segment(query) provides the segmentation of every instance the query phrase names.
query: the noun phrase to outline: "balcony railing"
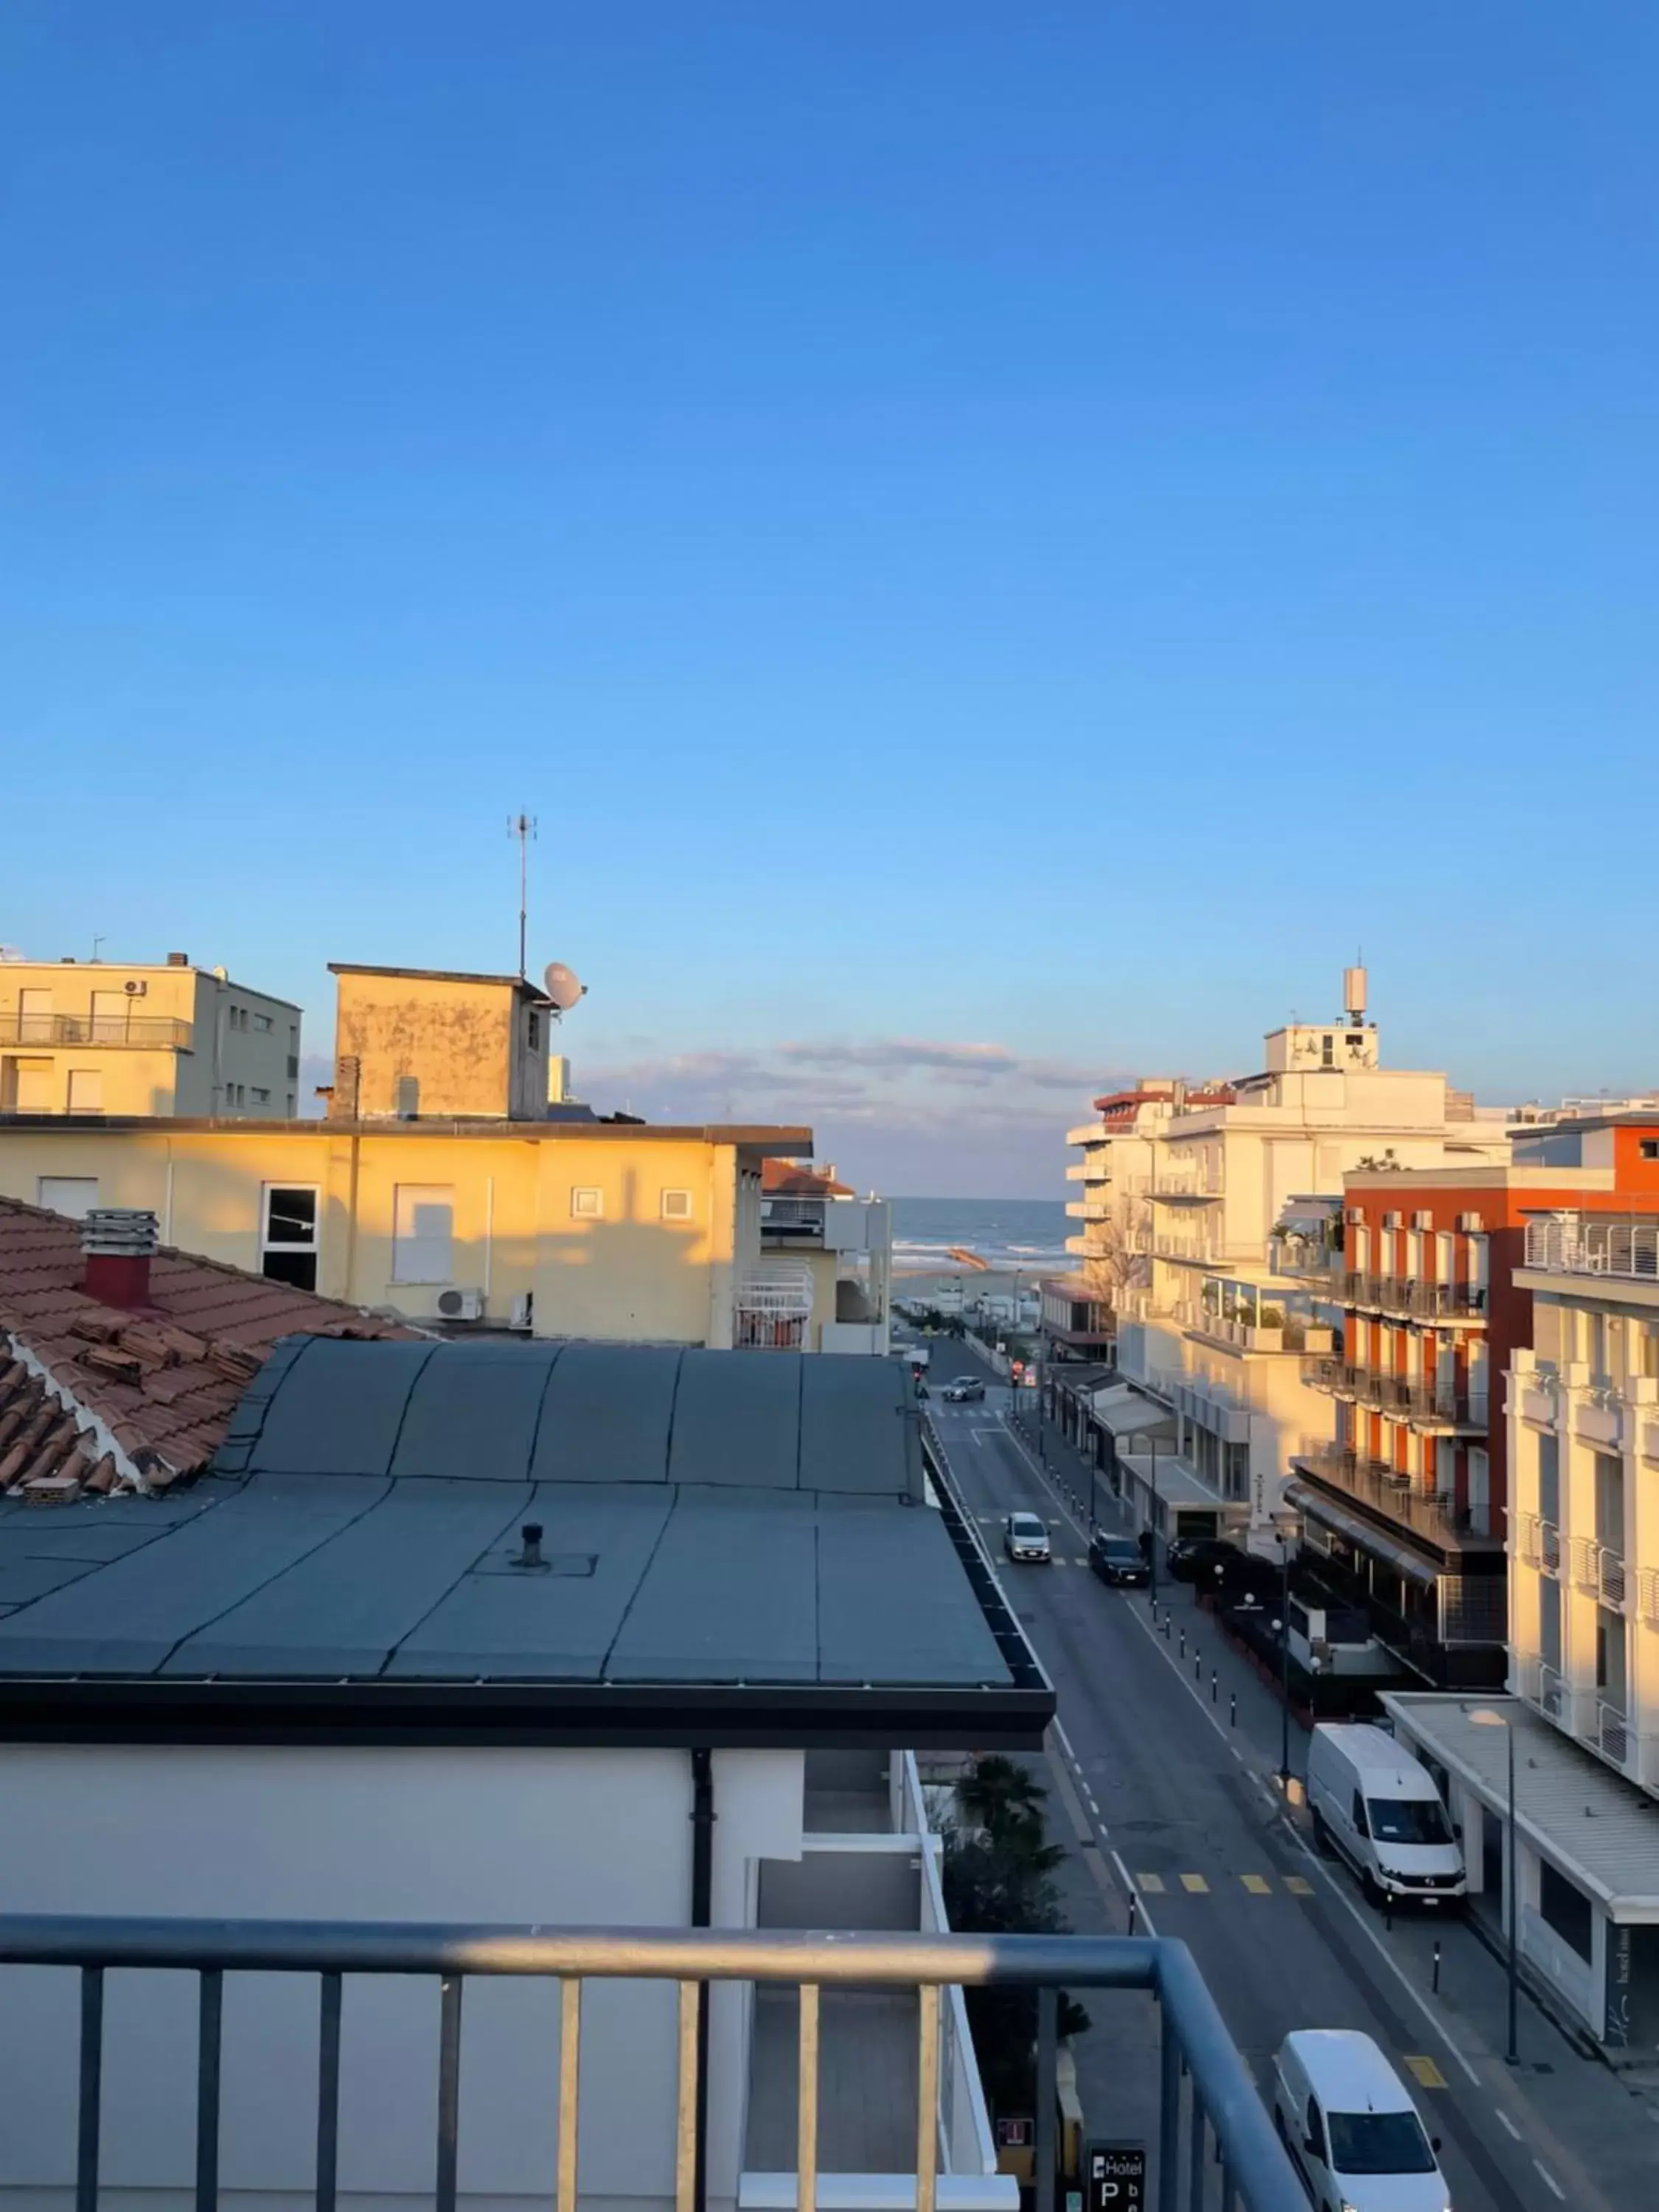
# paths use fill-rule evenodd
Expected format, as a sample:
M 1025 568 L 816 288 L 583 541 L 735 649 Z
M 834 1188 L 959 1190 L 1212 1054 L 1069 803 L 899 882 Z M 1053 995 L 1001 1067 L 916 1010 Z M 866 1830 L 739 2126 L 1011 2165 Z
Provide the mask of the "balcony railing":
M 1518 1539 L 1520 1555 L 1524 1563 L 1553 1577 L 1560 1575 L 1562 1543 L 1558 1524 L 1534 1514 L 1524 1514 L 1518 1518 Z
M 81 1997 L 76 2202 L 96 2206 L 104 2115 L 101 2093 L 106 1978 L 125 1969 L 175 1970 L 197 1975 L 195 2207 L 216 2212 L 221 2189 L 221 2085 L 226 1973 L 316 1975 L 319 2018 L 314 2199 L 318 2212 L 337 2212 L 343 1978 L 429 1976 L 440 1989 L 433 2179 L 434 2212 L 457 2212 L 464 1990 L 470 1978 L 513 1977 L 557 1981 L 561 2029 L 547 2070 L 558 2085 L 555 2212 L 578 2212 L 583 1985 L 605 1979 L 669 1982 L 678 1986 L 677 2079 L 672 2132 L 676 2212 L 698 2212 L 706 2201 L 706 1985 L 717 1981 L 793 1985 L 799 1991 L 795 2193 L 797 2212 L 815 2212 L 819 2177 L 820 1993 L 826 1985 L 915 1990 L 918 1998 L 915 2212 L 936 2212 L 939 2192 L 941 1989 L 997 1984 L 1036 1989 L 1037 1995 L 1036 2161 L 1039 2172 L 1056 2172 L 1055 2069 L 1059 1988 L 1152 1991 L 1163 2017 L 1157 2165 L 1158 2212 L 1204 2203 L 1207 2163 L 1218 2164 L 1221 2204 L 1255 2212 L 1304 2212 L 1300 2185 L 1186 1945 L 1150 1938 L 829 1934 L 44 1917 L 0 1917 L 0 1963 L 78 1970 Z M 652 2116 L 633 2110 L 627 2121 L 637 2131 Z M 258 2002 L 256 1982 L 232 2012 Z
M 1659 1569 L 1644 1568 L 1638 1571 L 1638 1601 L 1640 1617 L 1649 1626 L 1659 1627 Z
M 1603 1275 L 1650 1281 L 1659 1279 L 1659 1218 L 1606 1218 L 1578 1214 L 1560 1219 L 1530 1222 L 1526 1228 L 1524 1266 L 1530 1270 L 1580 1275 Z
M 1298 1464 L 1310 1474 L 1350 1496 L 1375 1514 L 1419 1534 L 1439 1547 L 1455 1549 L 1501 1547 L 1502 1537 L 1494 1535 L 1491 1510 L 1459 1508 L 1450 1497 L 1415 1487 L 1419 1479 L 1383 1462 L 1364 1456 L 1347 1448 L 1323 1443 L 1310 1446 L 1297 1455 Z
M 1571 1544 L 1573 1580 L 1578 1587 L 1597 1596 L 1609 1609 L 1624 1610 L 1627 1591 L 1627 1565 L 1622 1552 L 1587 1538 L 1574 1538 Z
M 194 1026 L 189 1022 L 162 1017 L 118 1015 L 78 1016 L 58 1014 L 24 1014 L 0 1012 L 0 1045 L 27 1047 L 87 1046 L 191 1050 Z
M 1158 1171 L 1146 1181 L 1146 1195 L 1157 1198 L 1185 1199 L 1218 1197 L 1223 1194 L 1223 1176 L 1218 1168 L 1197 1168 L 1189 1170 L 1170 1169 Z

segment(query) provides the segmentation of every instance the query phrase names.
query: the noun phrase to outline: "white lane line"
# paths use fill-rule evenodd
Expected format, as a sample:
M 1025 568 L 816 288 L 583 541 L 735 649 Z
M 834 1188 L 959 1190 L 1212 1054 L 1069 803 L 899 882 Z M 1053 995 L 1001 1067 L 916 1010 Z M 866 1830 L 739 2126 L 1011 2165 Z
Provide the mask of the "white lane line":
M 1512 2137 L 1518 2142 L 1522 2140 L 1521 2131 L 1505 2111 L 1500 2106 L 1494 2106 L 1497 2117 Z
M 1547 2185 L 1559 2200 L 1565 2201 L 1565 2193 L 1549 2172 L 1535 2157 L 1533 2161 L 1535 2169 Z

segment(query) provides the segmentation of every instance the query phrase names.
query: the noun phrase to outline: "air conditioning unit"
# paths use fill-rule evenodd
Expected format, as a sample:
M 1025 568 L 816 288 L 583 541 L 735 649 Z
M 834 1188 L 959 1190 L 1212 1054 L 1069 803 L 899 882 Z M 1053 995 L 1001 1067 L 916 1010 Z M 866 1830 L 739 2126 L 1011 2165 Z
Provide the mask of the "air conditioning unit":
M 484 1310 L 484 1296 L 482 1290 L 475 1288 L 457 1288 L 441 1291 L 436 1301 L 439 1317 L 451 1321 L 477 1321 L 483 1317 Z
M 129 979 L 124 985 L 125 993 L 131 997 L 139 997 L 147 995 L 148 987 L 147 981 Z
M 1420 1211 L 1413 1213 L 1412 1217 L 1412 1226 L 1414 1231 L 1420 1232 L 1431 1231 L 1433 1227 L 1433 1218 L 1431 1212 Z
M 513 1330 L 526 1333 L 532 1332 L 533 1326 L 533 1292 L 517 1294 L 513 1300 L 509 1326 Z
M 1482 1216 L 1477 1212 L 1468 1212 L 1456 1215 L 1455 1226 L 1459 1231 L 1468 1233 L 1482 1233 L 1484 1227 Z

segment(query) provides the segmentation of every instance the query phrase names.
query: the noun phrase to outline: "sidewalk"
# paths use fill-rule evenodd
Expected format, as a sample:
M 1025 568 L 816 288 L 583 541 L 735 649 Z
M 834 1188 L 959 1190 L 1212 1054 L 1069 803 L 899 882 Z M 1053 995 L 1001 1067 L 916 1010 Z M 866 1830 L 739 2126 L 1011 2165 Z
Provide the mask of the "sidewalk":
M 1618 2071 L 1565 2033 L 1522 1985 L 1516 2067 L 1506 2065 L 1507 1964 L 1461 1918 L 1438 1922 L 1415 1912 L 1384 1919 L 1347 1890 L 1343 1869 L 1330 1866 L 1334 1908 L 1343 1919 L 1353 1918 L 1354 1949 L 1367 1950 L 1373 1936 L 1391 1967 L 1381 1978 L 1399 2009 L 1433 2021 L 1444 2042 L 1440 2058 L 1451 2093 L 1463 2096 L 1486 2090 L 1502 2112 L 1507 2103 L 1533 2124 L 1528 2128 L 1552 2172 L 1581 2203 L 1599 2196 L 1621 2209 L 1653 2201 L 1659 2167 L 1659 2075 Z M 1155 1609 L 1146 1605 L 1144 1619 L 1243 1765 L 1275 1793 L 1285 1726 L 1276 1685 L 1264 1681 L 1251 1655 L 1230 1641 L 1219 1620 L 1197 1602 L 1192 1588 L 1159 1577 Z M 1089 1523 L 1089 1463 L 1048 1423 L 1043 1437 L 1048 1480 L 1082 1527 Z M 1095 1501 L 1101 1528 L 1135 1534 L 1105 1479 L 1096 1475 Z M 1290 1771 L 1305 1775 L 1308 1729 L 1293 1711 L 1288 1731 Z M 1288 1848 L 1312 1853 L 1305 1819 L 1280 1807 L 1280 1824 Z M 1035 1421 L 1029 1417 L 1013 1431 L 1036 1460 Z

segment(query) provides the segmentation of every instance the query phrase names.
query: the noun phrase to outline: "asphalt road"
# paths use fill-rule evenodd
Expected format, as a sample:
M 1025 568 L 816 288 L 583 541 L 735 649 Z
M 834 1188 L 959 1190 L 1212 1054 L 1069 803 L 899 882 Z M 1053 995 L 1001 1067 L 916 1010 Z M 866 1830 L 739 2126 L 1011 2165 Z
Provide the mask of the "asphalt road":
M 1312 2026 L 1360 2028 L 1374 2037 L 1413 2088 L 1441 2151 L 1456 2212 L 1547 2212 L 1562 2201 L 1611 2208 L 1486 2052 L 1462 2048 L 1425 1996 L 1423 1932 L 1389 1934 L 1344 1874 L 1313 1858 L 1264 1775 L 1259 1741 L 1228 1729 L 1225 1697 L 1211 1705 L 1207 1669 L 1199 1686 L 1153 1626 L 1146 1594 L 1109 1589 L 1089 1572 L 1079 1520 L 1005 1425 L 1007 1386 L 988 1378 L 987 1401 L 956 1408 L 941 1402 L 938 1384 L 979 1365 L 971 1346 L 935 1340 L 930 1409 L 964 1504 L 980 1522 L 1013 1605 L 1057 1689 L 1060 1717 L 1049 1765 L 1063 1779 L 1057 1793 L 1094 1879 L 1066 1886 L 1074 1925 L 1105 1931 L 1126 1927 L 1129 1894 L 1155 1931 L 1188 1943 L 1237 2043 L 1265 2090 L 1276 2050 L 1288 2031 Z M 1054 1565 L 1013 1566 L 1000 1556 L 999 1520 L 1016 1507 L 1035 1511 L 1051 1525 Z M 1189 1591 L 1174 1589 L 1177 1618 L 1201 1632 Z M 1066 1816 L 1055 1819 L 1056 1838 L 1066 1841 Z M 1459 1929 L 1446 1940 L 1474 1942 Z

